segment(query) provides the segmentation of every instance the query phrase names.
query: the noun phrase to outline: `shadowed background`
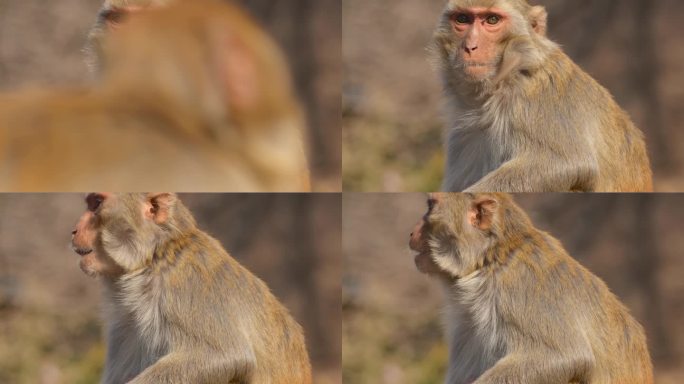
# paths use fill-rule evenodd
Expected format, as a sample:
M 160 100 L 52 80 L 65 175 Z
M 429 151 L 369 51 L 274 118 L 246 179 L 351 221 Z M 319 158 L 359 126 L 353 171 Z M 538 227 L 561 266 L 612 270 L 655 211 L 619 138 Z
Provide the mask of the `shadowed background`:
M 341 117 L 340 95 L 342 73 L 341 54 L 341 0 L 287 0 L 274 2 L 269 0 L 238 0 L 234 2 L 244 5 L 261 22 L 287 53 L 300 97 L 306 109 L 309 124 L 308 141 L 314 190 L 339 191 L 341 187 Z M 43 86 L 62 86 L 87 82 L 90 78 L 81 51 L 85 43 L 88 30 L 95 21 L 97 11 L 103 0 L 64 0 L 54 1 L 32 0 L 0 0 L 0 91 L 12 90 L 26 85 Z
M 85 211 L 84 194 L 0 194 L 0 383 L 25 384 L 86 384 L 99 382 L 105 353 L 100 314 L 100 282 L 86 276 L 78 267 L 79 257 L 69 248 L 70 234 L 78 218 Z M 180 196 L 196 218 L 199 227 L 218 239 L 232 256 L 265 282 L 304 328 L 308 349 L 314 369 L 315 384 L 340 384 L 341 346 L 341 196 L 336 194 L 194 194 Z
M 427 209 L 424 194 L 373 194 L 345 193 L 343 197 L 343 249 L 345 268 L 343 279 L 343 381 L 352 384 L 442 384 L 448 352 L 443 339 L 440 313 L 443 297 L 440 284 L 419 272 L 414 265 L 414 253 L 408 249 L 409 233 Z M 684 382 L 684 326 L 681 320 L 684 315 L 684 261 L 681 250 L 684 246 L 681 230 L 684 220 L 684 195 L 624 195 L 530 194 L 516 196 L 516 200 L 527 212 L 537 228 L 547 231 L 560 240 L 570 254 L 607 283 L 610 288 L 627 306 L 633 315 L 645 328 L 658 384 L 678 384 Z
M 430 191 L 439 189 L 443 170 L 441 89 L 436 72 L 429 61 L 426 49 L 446 0 L 343 0 L 343 52 L 344 68 L 343 91 L 343 182 L 344 190 L 367 191 Z M 684 191 L 684 86 L 684 41 L 681 36 L 681 20 L 684 15 L 684 2 L 677 0 L 533 0 L 529 2 L 546 6 L 549 13 L 549 35 L 586 71 L 607 88 L 645 134 L 653 169 L 656 191 Z

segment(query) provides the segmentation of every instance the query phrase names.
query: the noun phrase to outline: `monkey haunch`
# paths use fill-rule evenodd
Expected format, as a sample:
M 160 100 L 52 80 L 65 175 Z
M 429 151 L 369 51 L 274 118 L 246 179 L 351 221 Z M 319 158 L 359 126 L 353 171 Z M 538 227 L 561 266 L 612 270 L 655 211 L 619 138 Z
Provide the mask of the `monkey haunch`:
M 73 233 L 73 247 L 81 256 L 81 269 L 91 276 L 100 276 L 105 286 L 108 349 L 103 384 L 132 383 L 277 383 L 282 384 L 311 383 L 310 365 L 301 328 L 271 293 L 266 285 L 227 254 L 216 240 L 197 228 L 193 217 L 174 194 L 128 194 L 124 195 L 90 194 L 86 200 L 88 207 Z
M 495 192 L 574 191 L 652 191 L 652 176 L 643 136 L 607 91 L 581 69 L 553 43 L 546 36 L 547 14 L 542 6 L 531 6 L 524 0 L 449 0 L 435 35 L 434 46 L 439 61 L 446 94 L 449 123 L 446 146 L 447 160 L 442 190 L 449 191 Z
M 103 39 L 103 29 L 93 37 L 93 45 L 102 56 L 102 74 L 100 84 L 85 89 L 21 93 L 0 97 L 0 189 L 7 191 L 77 191 L 97 189 L 130 190 L 237 191 L 301 191 L 309 189 L 308 174 L 302 137 L 304 122 L 283 55 L 269 36 L 237 6 L 218 0 L 194 0 L 119 17 L 109 14 L 111 32 Z
M 569 256 L 556 239 L 534 227 L 526 215 L 506 194 L 432 194 L 428 201 L 428 211 L 411 234 L 410 247 L 419 252 L 415 260 L 419 270 L 437 277 L 444 283 L 449 299 L 445 316 L 450 353 L 446 384 L 556 384 L 579 383 L 614 384 L 653 384 L 651 363 L 643 330 L 603 282 Z

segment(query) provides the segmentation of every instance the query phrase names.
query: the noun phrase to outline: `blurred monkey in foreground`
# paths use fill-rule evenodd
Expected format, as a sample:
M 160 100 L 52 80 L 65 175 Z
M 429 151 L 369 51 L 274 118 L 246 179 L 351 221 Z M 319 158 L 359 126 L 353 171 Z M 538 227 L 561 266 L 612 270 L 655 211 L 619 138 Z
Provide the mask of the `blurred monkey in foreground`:
M 43 92 L 29 92 L 0 96 L 0 190 L 19 191 L 108 189 L 121 190 L 167 189 L 188 191 L 309 191 L 308 173 L 302 141 L 303 116 L 295 96 L 285 59 L 273 41 L 238 7 L 220 0 L 193 0 L 129 15 L 122 25 L 112 18 L 112 27 L 118 30 L 101 41 L 102 71 L 100 84 L 89 89 Z
M 197 228 L 194 218 L 173 193 L 110 194 L 94 193 L 86 197 L 87 208 L 72 234 L 73 249 L 81 256 L 80 268 L 90 276 L 98 276 L 104 285 L 107 346 L 107 356 L 102 383 L 107 384 L 132 383 L 139 384 L 178 383 L 311 384 L 311 370 L 302 329 L 272 294 L 266 285 L 232 258 L 216 240 Z
M 410 237 L 410 247 L 418 253 L 415 259 L 418 270 L 436 277 L 444 283 L 448 298 L 445 316 L 450 353 L 446 384 L 504 384 L 565 384 L 569 383 L 622 384 L 653 384 L 652 367 L 643 328 L 603 282 L 568 255 L 558 240 L 534 227 L 525 213 L 506 194 L 468 194 L 442 193 L 429 195 L 427 212 L 417 225 Z
M 543 6 L 530 6 L 526 0 L 449 0 L 434 36 L 434 47 L 447 99 L 448 128 L 446 135 L 447 161 L 442 189 L 446 191 L 495 192 L 591 191 L 652 191 L 652 175 L 643 135 L 605 89 L 580 68 L 554 43 L 546 37 L 547 14 Z

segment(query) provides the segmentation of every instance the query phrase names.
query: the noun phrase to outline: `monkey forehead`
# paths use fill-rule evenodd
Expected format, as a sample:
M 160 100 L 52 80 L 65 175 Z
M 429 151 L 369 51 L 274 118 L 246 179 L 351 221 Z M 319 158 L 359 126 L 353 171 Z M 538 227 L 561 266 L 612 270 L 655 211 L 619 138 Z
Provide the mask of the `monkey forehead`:
M 515 10 L 520 11 L 524 11 L 530 8 L 530 5 L 524 0 L 450 0 L 447 5 L 446 9 L 449 11 L 462 10 L 482 10 L 499 13 L 500 12 L 505 13 L 509 13 Z
M 466 8 L 458 7 L 453 10 L 455 12 L 459 12 L 471 14 L 477 17 L 484 17 L 490 14 L 497 14 L 505 17 L 508 13 L 507 11 L 499 7 L 470 7 Z
M 127 8 L 145 8 L 151 6 L 159 6 L 168 5 L 175 0 L 107 0 L 105 4 L 105 8 L 120 8 L 118 7 Z

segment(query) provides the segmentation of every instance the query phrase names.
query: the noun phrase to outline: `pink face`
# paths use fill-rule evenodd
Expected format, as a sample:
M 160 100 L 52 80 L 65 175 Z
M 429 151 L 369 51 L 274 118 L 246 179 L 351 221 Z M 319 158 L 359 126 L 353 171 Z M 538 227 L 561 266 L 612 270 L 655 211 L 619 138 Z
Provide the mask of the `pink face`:
M 494 74 L 501 49 L 500 44 L 509 29 L 510 20 L 506 12 L 498 8 L 470 7 L 472 8 L 459 8 L 451 12 L 449 19 L 454 32 L 461 40 L 460 55 L 464 64 L 464 72 L 475 79 L 482 79 Z
M 114 262 L 111 258 L 96 252 L 96 241 L 100 226 L 99 220 L 97 214 L 107 199 L 111 199 L 111 195 L 104 193 L 91 193 L 86 198 L 87 210 L 81 217 L 72 233 L 72 249 L 81 256 L 80 262 L 80 266 L 83 271 L 90 276 L 96 276 L 102 274 L 121 274 L 121 269 Z
M 429 231 L 427 218 L 436 205 L 439 203 L 441 197 L 439 193 L 429 194 L 428 201 L 428 210 L 415 226 L 410 235 L 409 246 L 411 249 L 418 252 L 414 259 L 416 266 L 420 272 L 430 274 L 437 274 L 442 272 L 432 259 L 430 248 L 428 243 L 429 237 Z

